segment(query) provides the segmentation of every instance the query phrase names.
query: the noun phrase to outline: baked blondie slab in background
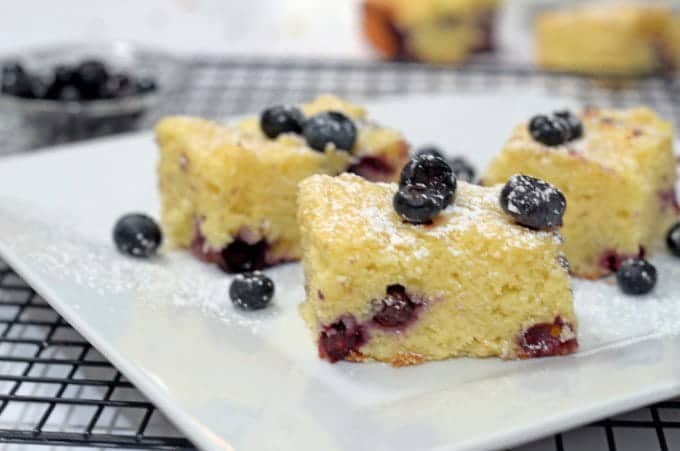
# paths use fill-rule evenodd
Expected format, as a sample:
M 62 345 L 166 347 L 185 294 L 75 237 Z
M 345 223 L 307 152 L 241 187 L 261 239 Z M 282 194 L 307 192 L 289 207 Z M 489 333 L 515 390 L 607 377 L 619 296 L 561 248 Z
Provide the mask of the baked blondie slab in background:
M 576 349 L 576 322 L 568 273 L 561 251 L 561 238 L 557 232 L 532 230 L 517 224 L 499 207 L 500 187 L 485 188 L 459 181 L 455 201 L 428 225 L 407 224 L 394 210 L 392 201 L 397 184 L 371 183 L 349 173 L 338 177 L 314 176 L 302 181 L 299 190 L 299 222 L 302 230 L 303 262 L 306 278 L 306 299 L 300 310 L 317 343 L 320 356 L 329 360 L 376 360 L 402 365 L 457 356 L 535 357 L 570 353 Z
M 435 63 L 464 63 L 475 53 L 492 51 L 495 45 L 494 41 L 495 17 L 501 0 L 364 0 L 362 10 L 362 25 L 365 36 L 377 51 L 385 57 L 390 59 L 411 60 Z
M 271 140 L 262 132 L 258 118 L 246 119 L 234 125 L 222 125 L 198 118 L 174 117 L 163 119 L 155 129 L 160 150 L 159 183 L 162 205 L 162 224 L 170 245 L 191 249 L 195 255 L 230 272 L 257 269 L 300 258 L 299 233 L 296 221 L 296 185 L 301 179 L 317 173 L 334 175 L 350 170 L 373 180 L 389 180 L 396 176 L 408 158 L 407 144 L 398 132 L 378 126 L 368 121 L 364 109 L 332 96 L 323 96 L 301 107 L 307 117 L 326 111 L 340 111 L 352 120 L 356 127 L 356 140 L 352 148 L 347 150 L 328 146 L 322 151 L 313 150 L 300 134 L 284 133 Z
M 599 4 L 555 9 L 539 14 L 535 23 L 535 54 L 537 65 L 546 69 L 596 75 L 636 76 L 670 72 L 680 61 L 680 56 L 675 50 L 674 37 L 679 33 L 676 29 L 678 22 L 670 8 L 651 4 L 625 5 Z
M 484 185 L 503 183 L 516 172 L 543 179 L 557 186 L 568 199 L 562 232 L 565 239 L 564 248 L 574 275 L 595 279 L 615 271 L 624 258 L 651 254 L 678 215 L 678 206 L 675 193 L 676 169 L 673 148 L 673 132 L 670 124 L 646 108 L 619 110 L 586 108 L 580 117 L 583 128 L 581 138 L 551 147 L 532 138 L 527 124 L 519 125 L 500 153 L 490 164 L 482 178 Z

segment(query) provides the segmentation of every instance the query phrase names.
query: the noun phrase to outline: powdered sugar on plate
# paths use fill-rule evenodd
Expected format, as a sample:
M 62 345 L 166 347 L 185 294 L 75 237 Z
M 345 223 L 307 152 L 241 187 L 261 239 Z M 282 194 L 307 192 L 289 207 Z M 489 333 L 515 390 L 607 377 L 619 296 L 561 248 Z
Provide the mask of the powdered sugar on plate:
M 200 310 L 206 314 L 217 317 L 226 323 L 248 328 L 255 334 L 267 322 L 277 317 L 282 312 L 276 306 L 259 312 L 238 313 L 232 307 L 228 293 L 232 277 L 225 274 L 213 267 L 198 262 L 185 252 L 163 252 L 150 259 L 138 259 L 118 254 L 113 242 L 105 243 L 76 231 L 78 226 L 66 222 L 59 224 L 48 224 L 39 218 L 27 215 L 20 217 L 0 209 L 0 229 L 12 235 L 11 247 L 25 256 L 32 266 L 63 281 L 70 281 L 92 295 L 112 300 L 108 307 L 115 308 L 115 299 L 121 295 L 149 305 L 164 306 L 170 304 L 181 310 L 185 308 Z
M 284 330 L 292 327 L 302 327 L 295 308 L 304 296 L 303 287 L 304 279 L 300 265 L 290 264 L 268 271 L 276 283 L 276 293 L 273 306 L 262 311 L 244 313 L 234 309 L 229 300 L 228 291 L 231 278 L 213 267 L 196 261 L 184 252 L 164 252 L 157 258 L 149 260 L 137 260 L 119 254 L 112 243 L 81 234 L 74 225 L 65 221 L 61 224 L 45 223 L 43 219 L 26 214 L 20 216 L 0 207 L 0 232 L 13 238 L 4 243 L 5 248 L 15 254 L 25 255 L 29 264 L 46 277 L 54 278 L 71 283 L 87 294 L 83 299 L 93 296 L 103 297 L 115 307 L 115 299 L 122 296 L 153 306 L 164 307 L 171 305 L 181 314 L 182 309 L 189 309 L 218 319 L 228 327 L 241 327 L 256 335 L 274 326 Z M 651 260 L 659 270 L 658 285 L 650 295 L 634 297 L 622 294 L 612 278 L 595 281 L 573 280 L 576 312 L 579 323 L 580 352 L 587 352 L 610 346 L 658 335 L 680 334 L 680 260 L 662 252 Z M 50 218 L 59 216 L 51 213 Z
M 642 296 L 632 296 L 624 294 L 618 289 L 614 276 L 596 281 L 573 280 L 575 299 L 575 307 L 579 323 L 580 341 L 584 350 L 594 346 L 637 337 L 676 334 L 680 334 L 680 260 L 665 253 L 660 253 L 651 260 L 658 270 L 658 282 L 652 293 Z

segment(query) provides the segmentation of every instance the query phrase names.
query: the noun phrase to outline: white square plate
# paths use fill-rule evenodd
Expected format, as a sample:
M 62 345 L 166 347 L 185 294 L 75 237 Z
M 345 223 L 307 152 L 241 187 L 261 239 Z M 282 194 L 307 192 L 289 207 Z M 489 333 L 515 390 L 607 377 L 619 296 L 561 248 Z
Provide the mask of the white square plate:
M 611 282 L 575 282 L 581 350 L 573 356 L 525 361 L 458 359 L 398 369 L 381 364 L 331 364 L 318 360 L 313 342 L 295 309 L 303 297 L 303 277 L 299 265 L 292 264 L 268 271 L 275 281 L 277 290 L 274 307 L 257 313 L 234 311 L 227 296 L 230 277 L 179 252 L 167 252 L 152 261 L 134 261 L 117 254 L 111 242 L 111 227 L 121 214 L 132 211 L 158 212 L 155 170 L 157 154 L 151 133 L 91 142 L 0 161 L 0 254 L 75 327 L 137 385 L 199 446 L 205 449 L 270 450 L 466 450 L 508 446 L 582 424 L 601 417 L 680 394 L 680 262 L 662 254 L 654 259 L 661 279 L 653 295 L 637 298 L 621 296 Z M 414 144 L 439 143 L 453 153 L 464 153 L 480 168 L 497 152 L 514 124 L 537 112 L 549 112 L 566 102 L 525 93 L 510 95 L 406 98 L 368 105 L 374 118 L 401 129 Z

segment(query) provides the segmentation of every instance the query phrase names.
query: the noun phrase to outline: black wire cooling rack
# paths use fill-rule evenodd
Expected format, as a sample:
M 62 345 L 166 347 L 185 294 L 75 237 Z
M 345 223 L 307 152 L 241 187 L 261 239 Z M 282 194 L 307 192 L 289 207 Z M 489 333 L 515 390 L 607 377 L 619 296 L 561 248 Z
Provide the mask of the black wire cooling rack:
M 0 260 L 0 443 L 8 443 L 146 449 L 164 449 L 193 448 L 192 444 L 176 432 L 158 410 L 139 393 L 126 378 L 106 360 L 16 274 Z
M 10 268 L 0 260 L 0 443 L 80 447 L 151 449 L 194 448 L 131 384 Z M 161 103 L 138 122 L 137 128 L 149 128 L 160 116 L 181 113 L 215 118 L 261 109 L 264 105 L 302 101 L 321 93 L 334 93 L 354 100 L 417 93 L 519 92 L 527 90 L 578 99 L 581 103 L 621 107 L 639 104 L 650 105 L 680 126 L 680 79 L 648 78 L 639 81 L 588 79 L 562 74 L 540 73 L 529 67 L 480 61 L 459 69 L 402 63 L 264 59 L 219 59 L 197 58 L 189 60 L 168 59 L 163 69 L 171 74 L 172 84 L 164 88 Z M 664 451 L 680 450 L 680 401 L 668 401 L 523 446 L 521 451 L 626 450 Z M 28 125 L 0 113 L 0 153 L 29 151 L 40 145 L 61 143 L 104 134 L 111 131 L 93 129 L 75 134 L 59 133 L 37 143 Z
M 528 90 L 575 99 L 584 104 L 603 105 L 621 107 L 643 104 L 653 106 L 660 114 L 673 120 L 680 126 L 680 78 L 651 77 L 634 81 L 623 79 L 589 79 L 566 74 L 540 72 L 529 66 L 483 59 L 461 68 L 404 63 L 230 58 L 196 58 L 189 60 L 159 58 L 155 63 L 172 85 L 165 87 L 160 105 L 137 122 L 137 128 L 149 128 L 163 115 L 180 113 L 218 118 L 233 114 L 260 110 L 264 104 L 301 102 L 321 93 L 333 93 L 353 99 L 370 99 L 409 94 L 440 93 L 487 93 L 496 91 L 519 92 Z M 37 137 L 29 124 L 5 119 L 0 125 L 0 154 L 61 143 L 110 133 L 110 127 L 69 130 L 65 133 Z

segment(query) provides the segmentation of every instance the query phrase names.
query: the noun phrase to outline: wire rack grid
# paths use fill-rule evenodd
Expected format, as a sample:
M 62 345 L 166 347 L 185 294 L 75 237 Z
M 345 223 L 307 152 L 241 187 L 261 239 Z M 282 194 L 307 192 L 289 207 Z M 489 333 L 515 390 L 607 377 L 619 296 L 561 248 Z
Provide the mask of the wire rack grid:
M 128 381 L 68 324 L 8 266 L 0 261 L 0 443 L 144 449 L 187 449 L 193 447 Z M 262 105 L 299 102 L 321 93 L 331 92 L 354 100 L 409 94 L 432 93 L 517 92 L 529 90 L 577 99 L 582 103 L 620 107 L 641 104 L 650 105 L 680 126 L 680 79 L 649 78 L 635 82 L 585 79 L 564 74 L 540 73 L 528 67 L 482 61 L 458 69 L 403 63 L 262 59 L 224 59 L 195 58 L 169 63 L 165 70 L 172 71 L 173 86 L 166 86 L 161 103 L 138 123 L 138 128 L 148 128 L 161 116 L 180 113 L 215 118 L 259 110 Z M 522 451 L 603 450 L 680 450 L 680 400 L 664 402 L 517 448 Z M 30 124 L 8 120 L 0 123 L 0 148 L 10 152 L 29 151 L 36 144 L 28 138 Z M 50 143 L 62 143 L 85 137 L 65 134 L 50 136 Z M 104 133 L 92 129 L 92 136 Z
M 0 443 L 13 443 L 145 449 L 166 449 L 193 448 L 191 443 L 178 434 L 157 409 L 140 394 L 125 377 L 108 362 L 15 273 L 0 260 Z

